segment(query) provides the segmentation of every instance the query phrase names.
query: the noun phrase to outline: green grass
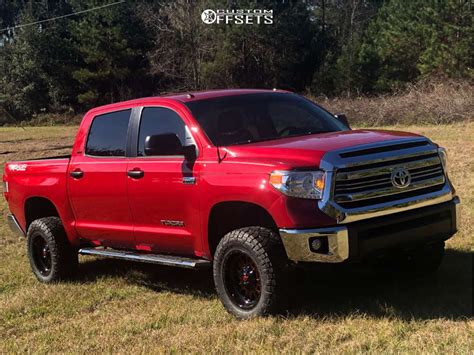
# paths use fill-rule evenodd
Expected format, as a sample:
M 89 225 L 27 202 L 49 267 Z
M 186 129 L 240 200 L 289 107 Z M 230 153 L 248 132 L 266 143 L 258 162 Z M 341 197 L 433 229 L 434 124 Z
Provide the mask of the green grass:
M 334 353 L 339 352 L 430 352 L 473 353 L 472 288 L 472 241 L 474 217 L 474 123 L 456 125 L 394 128 L 425 134 L 448 149 L 450 161 L 450 175 L 462 200 L 461 231 L 448 242 L 446 257 L 438 274 L 424 279 L 414 280 L 392 275 L 379 275 L 365 267 L 323 267 L 301 277 L 292 291 L 293 308 L 284 316 L 238 321 L 224 311 L 214 291 L 210 273 L 184 270 L 100 259 L 81 258 L 80 276 L 73 282 L 50 285 L 39 284 L 30 271 L 23 242 L 12 234 L 3 221 L 0 226 L 0 352 L 155 352 L 209 352 L 269 351 Z M 75 127 L 57 127 L 13 128 L 0 128 L 0 154 L 2 161 L 67 153 L 75 135 Z M 0 206 L 4 217 L 7 213 L 7 206 L 2 199 Z

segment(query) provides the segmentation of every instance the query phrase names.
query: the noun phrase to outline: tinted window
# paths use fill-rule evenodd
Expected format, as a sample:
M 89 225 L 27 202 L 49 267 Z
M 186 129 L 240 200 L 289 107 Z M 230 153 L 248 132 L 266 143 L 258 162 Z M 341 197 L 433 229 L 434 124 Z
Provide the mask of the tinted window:
M 296 136 L 345 130 L 347 128 L 326 111 L 310 101 L 296 94 L 280 93 L 260 93 L 258 94 L 249 94 L 221 97 L 190 102 L 186 104 L 200 124 L 204 131 L 215 145 L 227 145 L 238 144 Z
M 183 146 L 186 145 L 186 130 L 185 125 L 180 116 L 175 112 L 169 109 L 160 107 L 151 107 L 143 109 L 141 118 L 139 134 L 138 147 L 137 156 L 145 156 L 145 139 L 149 136 L 164 134 L 176 134 Z
M 128 110 L 118 111 L 96 116 L 92 122 L 86 147 L 86 154 L 96 156 L 125 156 L 127 136 L 127 132 L 131 111 L 129 108 Z

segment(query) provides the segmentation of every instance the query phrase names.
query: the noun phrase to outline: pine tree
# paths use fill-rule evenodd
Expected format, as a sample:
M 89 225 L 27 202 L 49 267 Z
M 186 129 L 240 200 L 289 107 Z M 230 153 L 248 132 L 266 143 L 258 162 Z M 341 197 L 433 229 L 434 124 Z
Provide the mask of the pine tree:
M 1 51 L 3 74 L 0 78 L 1 84 L 0 100 L 5 110 L 18 117 L 26 117 L 42 112 L 59 111 L 70 104 L 70 91 L 66 83 L 70 75 L 69 63 L 71 50 L 68 40 L 68 25 L 66 20 L 60 20 L 53 23 L 40 24 L 17 28 L 8 32 L 8 37 L 5 37 Z M 44 1 L 30 1 L 22 8 L 21 12 L 11 25 L 18 25 L 30 23 L 62 14 L 70 10 L 65 2 L 59 0 L 52 8 L 46 0 Z
M 407 83 L 431 75 L 441 75 L 451 77 L 472 77 L 473 58 L 472 47 L 474 36 L 470 3 L 456 0 L 425 1 L 421 0 L 393 0 L 383 5 L 376 18 L 370 25 L 358 54 L 358 61 L 360 76 L 364 84 L 364 88 L 369 91 L 389 91 L 402 87 Z
M 147 66 L 144 54 L 148 39 L 146 33 L 135 15 L 134 7 L 128 3 L 102 9 L 84 14 L 74 19 L 72 26 L 73 44 L 79 59 L 77 68 L 71 73 L 78 84 L 77 93 L 77 101 L 86 108 L 101 104 L 110 103 L 138 96 L 146 85 L 143 79 Z M 97 4 L 94 0 L 82 1 L 75 0 L 71 2 L 76 11 L 92 8 Z

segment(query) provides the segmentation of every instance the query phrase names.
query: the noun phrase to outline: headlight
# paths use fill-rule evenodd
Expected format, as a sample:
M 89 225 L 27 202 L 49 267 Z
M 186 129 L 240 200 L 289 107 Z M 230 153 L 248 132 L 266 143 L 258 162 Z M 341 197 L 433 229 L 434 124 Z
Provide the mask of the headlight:
M 438 152 L 443 168 L 444 171 L 447 175 L 448 170 L 447 159 L 447 152 L 445 148 L 440 147 L 438 148 Z
M 325 173 L 322 171 L 275 171 L 270 174 L 269 182 L 272 186 L 286 195 L 294 197 L 310 199 L 322 199 L 323 190 L 325 185 Z

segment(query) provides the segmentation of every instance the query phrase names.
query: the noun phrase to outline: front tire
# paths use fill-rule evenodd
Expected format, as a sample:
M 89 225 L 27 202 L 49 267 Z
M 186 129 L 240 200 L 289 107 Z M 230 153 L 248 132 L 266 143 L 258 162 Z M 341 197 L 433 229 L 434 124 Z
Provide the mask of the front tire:
M 220 299 L 226 309 L 240 319 L 244 319 L 271 314 L 277 312 L 281 304 L 282 291 L 287 258 L 279 236 L 272 231 L 262 227 L 246 227 L 229 232 L 220 242 L 214 256 L 213 273 L 216 289 Z
M 65 233 L 61 220 L 57 217 L 47 217 L 35 220 L 29 226 L 27 234 L 27 252 L 32 270 L 38 280 L 45 283 L 51 283 L 70 278 L 76 272 L 78 265 L 78 255 L 76 250 L 71 247 Z

